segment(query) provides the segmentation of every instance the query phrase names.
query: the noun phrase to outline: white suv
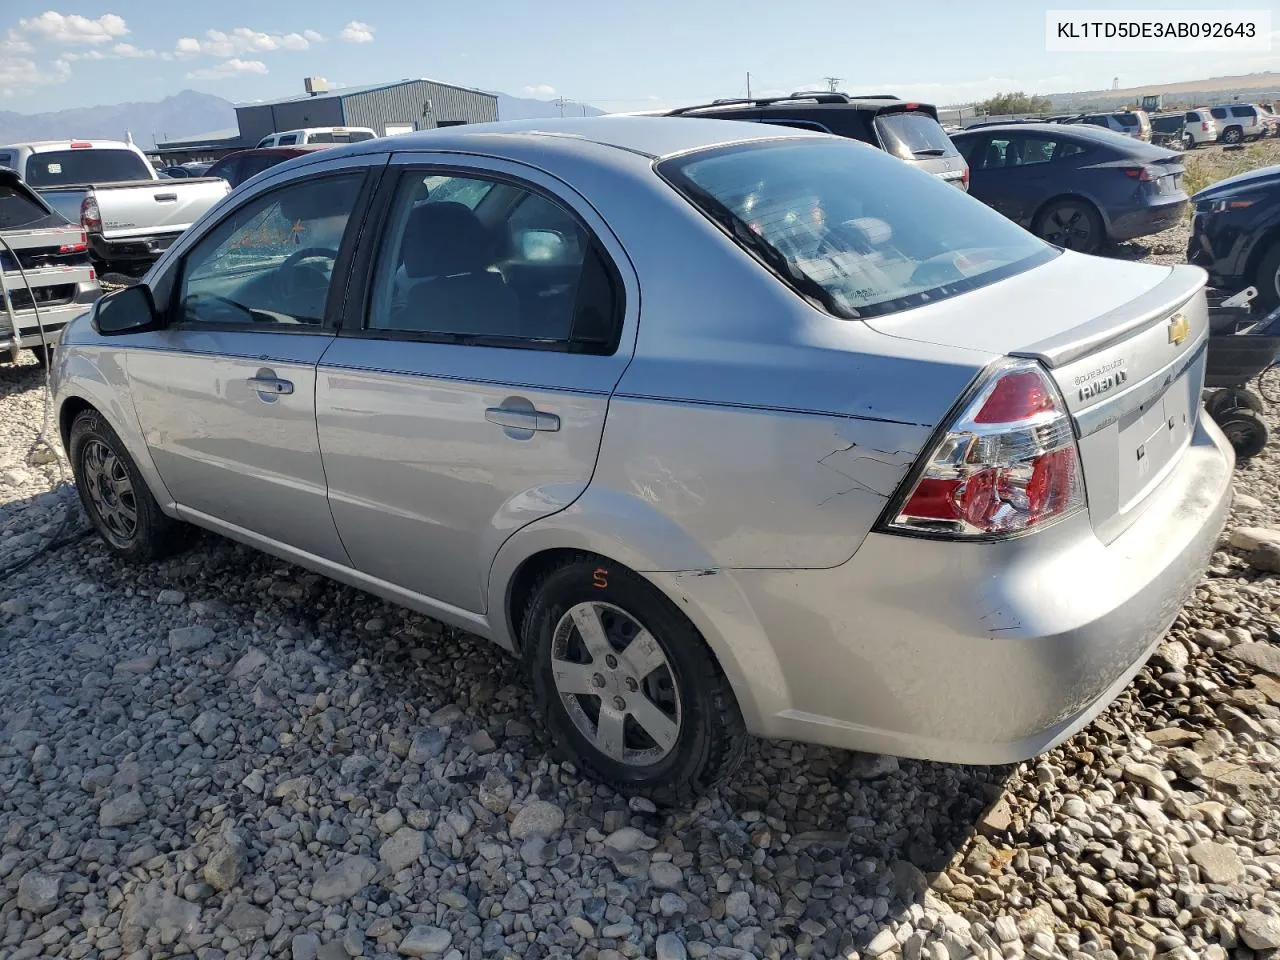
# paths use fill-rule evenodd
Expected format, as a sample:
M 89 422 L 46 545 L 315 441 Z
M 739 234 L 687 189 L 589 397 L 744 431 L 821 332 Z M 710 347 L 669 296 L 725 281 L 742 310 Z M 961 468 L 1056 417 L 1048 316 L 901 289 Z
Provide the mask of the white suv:
M 1186 111 L 1183 141 L 1187 147 L 1193 147 L 1208 143 L 1216 142 L 1218 138 L 1218 129 L 1216 121 L 1207 108 Z
M 1267 129 L 1263 113 L 1255 105 L 1246 103 L 1234 103 L 1210 108 L 1210 114 L 1217 123 L 1221 142 L 1229 144 L 1238 144 L 1247 139 L 1257 139 L 1266 135 Z

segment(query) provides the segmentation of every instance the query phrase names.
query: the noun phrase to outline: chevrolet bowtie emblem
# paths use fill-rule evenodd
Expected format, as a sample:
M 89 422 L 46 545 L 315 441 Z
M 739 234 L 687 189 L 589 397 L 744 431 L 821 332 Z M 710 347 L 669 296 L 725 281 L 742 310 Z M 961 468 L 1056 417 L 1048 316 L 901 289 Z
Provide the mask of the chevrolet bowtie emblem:
M 1168 326 L 1168 342 L 1174 345 L 1179 345 L 1185 341 L 1189 335 L 1190 329 L 1189 323 L 1183 314 L 1179 313 L 1173 316 L 1169 321 Z

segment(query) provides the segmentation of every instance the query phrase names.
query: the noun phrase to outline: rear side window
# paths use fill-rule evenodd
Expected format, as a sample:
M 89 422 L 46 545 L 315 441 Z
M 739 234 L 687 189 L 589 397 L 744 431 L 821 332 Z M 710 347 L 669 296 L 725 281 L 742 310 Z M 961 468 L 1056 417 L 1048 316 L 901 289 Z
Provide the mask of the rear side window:
M 1241 118 L 1253 118 L 1256 114 L 1255 110 L 1250 106 L 1232 106 L 1230 109 L 1232 115 Z
M 55 215 L 28 191 L 19 187 L 0 183 L 0 230 L 28 228 L 48 225 L 52 222 L 60 222 L 61 218 Z
M 815 138 L 796 142 L 741 144 L 674 157 L 658 165 L 658 172 L 696 207 L 777 276 L 813 304 L 841 318 L 870 318 L 954 296 L 1021 272 L 1056 257 L 1057 251 L 995 212 L 943 182 L 881 153 L 862 149 L 847 141 Z
M 297 144 L 299 137 L 297 133 L 279 136 L 278 145 L 292 145 Z
M 315 132 L 307 135 L 307 143 L 312 144 L 331 144 L 335 143 L 335 137 L 333 133 L 329 132 Z
M 350 143 L 363 142 L 369 140 L 374 139 L 374 134 L 366 131 L 353 131 L 346 135 L 346 140 L 339 142 L 352 142 Z
M 938 122 L 926 113 L 899 113 L 883 114 L 876 117 L 874 124 L 886 151 L 908 160 L 957 155 L 958 151 Z
M 25 179 L 29 184 L 36 187 L 119 182 L 152 179 L 152 169 L 143 158 L 129 150 L 104 148 L 85 148 L 72 150 L 44 152 L 33 154 L 27 159 Z
M 1140 126 L 1140 118 L 1135 113 L 1122 113 L 1114 115 L 1121 125 L 1127 128 L 1137 127 Z

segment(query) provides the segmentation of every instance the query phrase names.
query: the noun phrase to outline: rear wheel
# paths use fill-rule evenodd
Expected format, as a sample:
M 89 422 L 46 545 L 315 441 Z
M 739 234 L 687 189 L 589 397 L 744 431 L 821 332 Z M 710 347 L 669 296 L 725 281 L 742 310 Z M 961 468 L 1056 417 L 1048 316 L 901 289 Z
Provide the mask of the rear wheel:
M 1105 240 L 1104 228 L 1101 217 L 1088 201 L 1073 199 L 1051 201 L 1036 218 L 1034 232 L 1046 241 L 1072 251 L 1089 254 L 1096 252 Z
M 1195 137 L 1189 132 L 1184 132 L 1182 140 L 1185 149 L 1189 150 L 1194 148 L 1196 145 Z
M 79 496 L 92 524 L 103 540 L 115 553 L 129 560 L 148 561 L 162 558 L 185 546 L 193 537 L 194 529 L 165 515 L 154 498 L 120 438 L 95 409 L 82 411 L 75 419 L 70 430 L 68 450 Z
M 1262 452 L 1268 442 L 1268 428 L 1258 413 L 1250 409 L 1238 408 L 1214 418 L 1232 446 L 1238 460 L 1250 459 Z
M 535 697 L 557 744 L 582 771 L 622 792 L 643 794 L 663 804 L 680 804 L 729 776 L 742 759 L 746 741 L 745 726 L 728 681 L 697 630 L 656 588 L 625 567 L 591 555 L 576 555 L 547 572 L 536 586 L 523 623 L 522 636 L 531 669 Z
M 1258 290 L 1257 304 L 1267 314 L 1280 305 L 1280 241 L 1267 249 L 1260 261 L 1253 282 Z
M 1222 142 L 1232 145 L 1239 144 L 1244 140 L 1242 127 L 1236 126 L 1231 126 L 1224 130 L 1221 136 Z

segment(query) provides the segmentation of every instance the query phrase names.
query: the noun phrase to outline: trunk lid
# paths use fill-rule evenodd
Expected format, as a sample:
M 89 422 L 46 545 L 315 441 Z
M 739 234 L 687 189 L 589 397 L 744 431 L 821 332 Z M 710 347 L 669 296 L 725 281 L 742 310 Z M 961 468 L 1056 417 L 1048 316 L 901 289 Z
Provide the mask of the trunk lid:
M 1204 272 L 1192 266 L 1159 267 L 1064 253 L 1048 264 L 949 301 L 864 321 L 888 335 L 993 354 L 1037 359 L 1056 381 L 1075 423 L 1091 517 L 1096 533 L 1105 543 L 1115 538 L 1136 518 L 1145 499 L 1176 465 L 1190 440 L 1200 402 L 1208 327 Z

